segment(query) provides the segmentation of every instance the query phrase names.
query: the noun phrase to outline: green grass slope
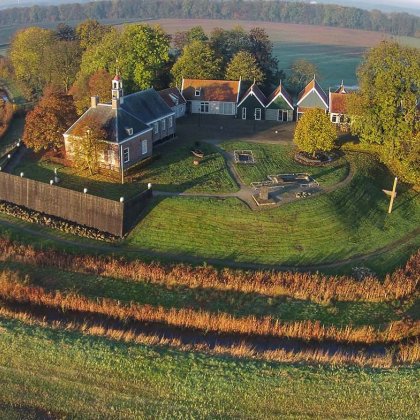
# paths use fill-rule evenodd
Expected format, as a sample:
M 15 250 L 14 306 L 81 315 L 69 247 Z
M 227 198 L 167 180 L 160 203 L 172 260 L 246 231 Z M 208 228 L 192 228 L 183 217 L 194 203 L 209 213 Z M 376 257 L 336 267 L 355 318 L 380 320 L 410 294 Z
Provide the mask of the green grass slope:
M 350 157 L 355 167 L 355 176 L 348 185 L 328 194 L 288 204 L 275 209 L 252 213 L 244 203 L 234 199 L 222 200 L 178 197 L 155 201 L 148 214 L 128 237 L 127 242 L 133 249 L 145 249 L 177 255 L 191 255 L 203 258 L 215 258 L 223 260 L 271 264 L 306 265 L 338 261 L 377 250 L 403 238 L 420 225 L 420 199 L 415 191 L 400 187 L 393 214 L 387 215 L 388 199 L 381 189 L 390 187 L 392 178 L 388 171 L 369 155 L 357 154 Z
M 0 318 L 0 386 L 0 416 L 10 418 L 41 418 L 48 414 L 55 417 L 98 418 L 284 418 L 414 418 L 420 415 L 418 390 L 420 385 L 418 367 L 386 370 L 294 366 L 209 356 L 198 353 L 184 353 L 162 348 L 124 344 L 74 333 L 28 326 L 19 322 Z

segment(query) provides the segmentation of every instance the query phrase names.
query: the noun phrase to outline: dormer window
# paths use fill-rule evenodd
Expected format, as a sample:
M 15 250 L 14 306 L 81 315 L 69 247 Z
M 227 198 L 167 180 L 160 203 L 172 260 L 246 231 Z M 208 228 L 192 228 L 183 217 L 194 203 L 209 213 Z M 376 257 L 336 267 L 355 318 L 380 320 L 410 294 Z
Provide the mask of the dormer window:
M 126 128 L 126 133 L 127 131 L 128 136 L 132 136 L 133 134 L 133 128 Z
M 197 96 L 197 97 L 201 95 L 201 88 L 196 88 L 195 91 L 195 96 Z
M 178 97 L 172 94 L 169 94 L 170 97 L 172 101 L 175 105 L 178 105 L 179 102 Z

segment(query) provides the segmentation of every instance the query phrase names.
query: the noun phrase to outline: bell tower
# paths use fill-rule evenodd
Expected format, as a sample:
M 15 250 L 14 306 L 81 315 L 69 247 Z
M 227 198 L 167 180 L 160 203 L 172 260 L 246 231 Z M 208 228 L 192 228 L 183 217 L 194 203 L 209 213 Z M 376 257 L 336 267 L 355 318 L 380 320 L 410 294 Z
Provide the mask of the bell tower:
M 118 99 L 122 104 L 123 100 L 123 84 L 121 78 L 118 73 L 115 76 L 112 81 L 112 99 Z

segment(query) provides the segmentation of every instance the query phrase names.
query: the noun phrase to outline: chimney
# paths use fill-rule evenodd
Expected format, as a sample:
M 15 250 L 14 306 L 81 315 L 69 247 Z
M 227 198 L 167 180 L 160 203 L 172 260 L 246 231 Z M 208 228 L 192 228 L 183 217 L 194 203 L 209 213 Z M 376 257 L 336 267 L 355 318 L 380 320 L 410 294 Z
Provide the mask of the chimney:
M 120 100 L 117 98 L 112 98 L 112 109 L 118 109 L 120 104 Z
M 97 108 L 97 106 L 99 102 L 99 96 L 92 96 L 91 99 L 91 108 Z

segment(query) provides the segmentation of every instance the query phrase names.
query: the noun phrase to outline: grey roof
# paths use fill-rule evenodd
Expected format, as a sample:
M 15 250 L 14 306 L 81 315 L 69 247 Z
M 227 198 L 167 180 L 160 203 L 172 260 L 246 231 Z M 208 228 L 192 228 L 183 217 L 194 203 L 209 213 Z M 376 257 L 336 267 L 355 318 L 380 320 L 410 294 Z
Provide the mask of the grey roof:
M 149 126 L 145 124 L 137 118 L 131 115 L 122 108 L 114 109 L 113 110 L 110 104 L 98 104 L 96 108 L 90 108 L 69 128 L 65 134 L 73 135 L 77 128 L 79 126 L 84 123 L 94 123 L 106 131 L 107 136 L 103 139 L 112 142 L 121 142 L 127 138 L 140 133 L 152 130 Z M 129 134 L 128 129 L 133 129 L 133 134 Z
M 161 97 L 153 88 L 152 88 L 125 96 L 120 107 L 132 115 L 137 116 L 146 124 L 149 124 L 157 120 L 173 114 L 174 113 Z

